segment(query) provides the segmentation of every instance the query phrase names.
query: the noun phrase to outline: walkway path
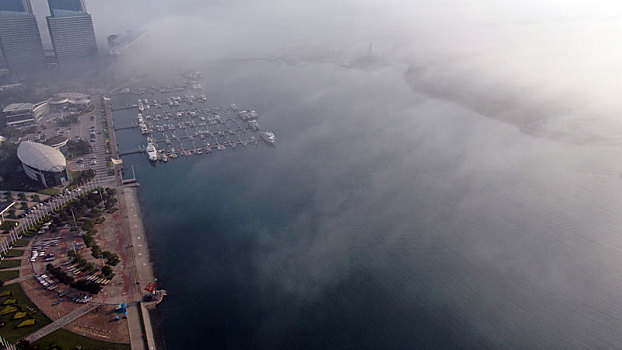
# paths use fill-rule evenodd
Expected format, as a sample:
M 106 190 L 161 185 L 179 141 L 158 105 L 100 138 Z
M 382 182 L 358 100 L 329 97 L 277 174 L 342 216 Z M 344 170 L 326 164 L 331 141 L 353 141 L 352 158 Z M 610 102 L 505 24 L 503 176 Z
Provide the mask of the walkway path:
M 15 271 L 26 270 L 30 270 L 32 269 L 30 264 L 26 265 L 23 265 L 15 267 L 8 268 L 4 268 L 0 270 L 1 271 Z
M 154 280 L 152 269 L 149 259 L 149 253 L 146 240 L 142 217 L 137 197 L 136 188 L 122 186 L 122 178 L 117 176 L 117 189 L 123 230 L 130 245 L 127 250 L 126 258 L 131 261 L 127 271 L 130 279 L 130 287 L 128 291 L 128 297 L 134 301 L 140 301 L 142 297 L 141 287 Z M 154 335 L 148 311 L 140 304 L 131 303 L 128 307 L 128 324 L 132 350 L 155 349 Z M 111 157 L 119 159 L 118 147 L 110 105 L 106 102 L 104 106 L 108 122 L 109 133 L 111 138 L 112 150 Z M 139 317 L 142 310 L 143 318 Z
M 146 347 L 143 336 L 143 328 L 141 324 L 141 319 L 139 313 L 140 309 L 137 303 L 133 303 L 128 306 L 128 325 L 130 337 L 131 349 L 134 350 L 142 350 L 146 349 Z
M 75 320 L 86 314 L 101 305 L 101 303 L 91 302 L 78 309 L 71 313 L 57 320 L 33 333 L 24 338 L 31 343 L 65 326 Z
M 18 282 L 20 282 L 33 278 L 34 274 L 31 274 L 23 276 L 10 280 L 4 281 L 4 282 L 6 285 Z
M 142 295 L 141 287 L 145 286 L 150 282 L 154 280 L 152 269 L 149 259 L 149 252 L 146 241 L 142 217 L 136 194 L 136 188 L 132 188 L 124 187 L 119 201 L 124 224 L 124 229 L 128 235 L 128 241 L 131 245 L 128 251 L 127 258 L 131 260 L 133 264 L 129 267 L 131 286 L 129 293 L 136 301 L 141 300 Z M 144 343 L 139 343 L 143 345 L 141 348 L 138 342 L 134 347 L 135 341 L 140 337 L 143 342 L 143 327 L 137 328 L 135 317 L 139 317 L 139 312 L 142 311 L 145 337 L 149 349 L 154 349 L 155 345 L 154 337 L 148 311 L 139 305 L 134 312 L 130 311 L 128 317 L 128 324 L 132 341 L 132 349 L 144 349 Z M 138 318 L 138 326 L 140 326 L 140 318 Z

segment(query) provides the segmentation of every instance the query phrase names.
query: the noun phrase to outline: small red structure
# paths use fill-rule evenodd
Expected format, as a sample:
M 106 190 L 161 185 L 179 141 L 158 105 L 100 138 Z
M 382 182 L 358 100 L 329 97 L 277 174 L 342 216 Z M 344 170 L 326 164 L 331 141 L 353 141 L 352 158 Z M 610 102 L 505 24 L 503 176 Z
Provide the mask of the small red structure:
M 155 293 L 157 289 L 157 283 L 155 282 L 151 282 L 143 289 L 151 293 Z

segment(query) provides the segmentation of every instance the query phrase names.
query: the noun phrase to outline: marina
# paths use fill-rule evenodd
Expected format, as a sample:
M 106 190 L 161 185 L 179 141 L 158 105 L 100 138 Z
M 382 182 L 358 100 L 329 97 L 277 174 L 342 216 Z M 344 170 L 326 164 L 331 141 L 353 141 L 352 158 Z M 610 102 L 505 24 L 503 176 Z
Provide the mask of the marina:
M 245 148 L 263 143 L 274 147 L 276 138 L 273 132 L 263 131 L 259 121 L 258 113 L 252 110 L 241 110 L 234 104 L 227 106 L 210 106 L 205 95 L 192 96 L 192 92 L 199 89 L 200 85 L 196 83 L 191 85 L 190 90 L 182 90 L 166 88 L 160 89 L 152 88 L 148 90 L 143 89 L 136 93 L 140 98 L 135 102 L 115 109 L 137 109 L 137 118 L 128 125 L 117 126 L 114 131 L 136 129 L 144 138 L 144 142 L 137 145 L 135 149 L 121 152 L 120 156 L 143 153 L 147 155 L 150 161 L 166 163 L 171 159 L 181 157 L 198 156 L 228 149 Z M 146 93 L 151 99 L 141 97 Z M 171 92 L 180 93 L 172 96 Z

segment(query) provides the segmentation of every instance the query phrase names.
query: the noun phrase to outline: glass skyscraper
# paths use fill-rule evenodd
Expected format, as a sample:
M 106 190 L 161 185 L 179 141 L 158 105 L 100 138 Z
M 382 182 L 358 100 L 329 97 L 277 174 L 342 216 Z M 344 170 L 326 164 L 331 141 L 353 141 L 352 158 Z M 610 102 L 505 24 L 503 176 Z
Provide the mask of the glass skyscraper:
M 48 0 L 51 16 L 47 16 L 47 21 L 51 39 L 59 66 L 69 65 L 79 63 L 86 63 L 94 61 L 97 55 L 97 47 L 93 25 L 91 17 L 86 11 L 84 0 Z
M 45 58 L 41 38 L 35 17 L 32 12 L 32 8 L 29 0 L 0 0 L 0 48 L 5 63 L 10 73 L 16 80 L 20 80 L 35 76 L 42 71 L 45 66 Z

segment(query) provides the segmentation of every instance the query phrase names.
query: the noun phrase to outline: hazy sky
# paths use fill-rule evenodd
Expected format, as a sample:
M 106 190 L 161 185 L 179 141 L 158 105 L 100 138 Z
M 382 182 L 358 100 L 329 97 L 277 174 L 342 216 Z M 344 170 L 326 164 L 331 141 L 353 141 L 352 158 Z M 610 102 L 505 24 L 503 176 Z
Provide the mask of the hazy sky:
M 365 53 L 369 44 L 373 41 L 374 53 L 412 70 L 405 76 L 416 90 L 436 97 L 453 101 L 486 116 L 506 121 L 535 133 L 567 139 L 615 142 L 622 128 L 616 113 L 620 109 L 618 80 L 622 67 L 622 52 L 618 47 L 618 34 L 622 28 L 622 6 L 613 1 L 561 0 L 528 1 L 460 0 L 432 1 L 428 0 L 304 1 L 269 0 L 260 2 L 234 1 L 92 0 L 87 2 L 101 45 L 105 45 L 105 36 L 131 29 L 146 29 L 154 50 L 135 59 L 170 63 L 178 60 L 196 62 L 219 59 L 291 56 L 301 60 L 318 59 L 344 61 Z

